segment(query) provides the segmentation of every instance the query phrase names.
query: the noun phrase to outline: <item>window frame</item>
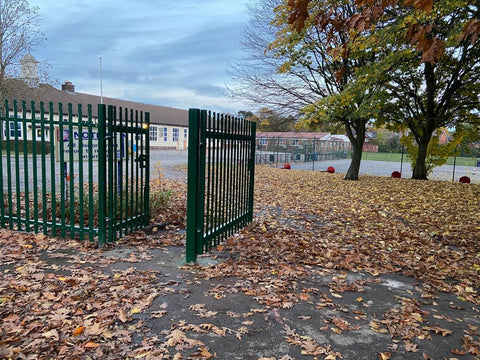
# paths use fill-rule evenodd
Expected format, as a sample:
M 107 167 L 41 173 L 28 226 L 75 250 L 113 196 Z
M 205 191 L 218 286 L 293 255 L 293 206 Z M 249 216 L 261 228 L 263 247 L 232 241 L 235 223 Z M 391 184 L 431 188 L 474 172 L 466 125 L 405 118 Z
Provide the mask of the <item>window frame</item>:
M 158 141 L 158 130 L 157 126 L 150 126 L 149 133 L 149 140 L 152 141 Z
M 180 133 L 179 130 L 179 128 L 173 128 L 172 131 L 172 141 L 174 142 L 178 142 Z

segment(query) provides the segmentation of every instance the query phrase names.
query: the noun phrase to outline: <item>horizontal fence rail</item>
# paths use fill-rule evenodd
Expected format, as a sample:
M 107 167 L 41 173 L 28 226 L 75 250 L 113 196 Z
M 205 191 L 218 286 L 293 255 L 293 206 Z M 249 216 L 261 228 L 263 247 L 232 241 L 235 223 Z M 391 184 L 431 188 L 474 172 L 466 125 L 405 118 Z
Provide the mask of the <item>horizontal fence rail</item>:
M 148 216 L 148 198 L 140 194 L 148 193 L 148 170 L 138 170 L 137 153 L 129 152 L 135 142 L 139 149 L 148 148 L 148 114 L 137 114 L 132 118 L 116 118 L 116 108 L 99 105 L 95 117 L 91 104 L 84 107 L 80 104 L 76 107 L 41 103 L 37 107 L 34 102 L 6 102 L 0 112 L 0 177 L 2 184 L 0 195 L 0 226 L 9 229 L 96 241 L 101 245 L 106 241 L 114 241 L 117 237 L 132 231 L 145 223 Z M 146 152 L 145 158 L 148 165 L 148 150 Z M 123 153 L 113 149 L 122 149 Z M 136 189 L 128 184 L 135 184 Z
M 187 248 L 186 252 L 187 262 L 192 262 L 196 260 L 197 255 L 204 253 L 251 222 L 253 217 L 253 199 L 255 155 L 255 141 L 256 123 L 245 120 L 196 109 L 190 109 L 189 116 L 190 137 L 189 141 L 188 168 L 187 232 Z

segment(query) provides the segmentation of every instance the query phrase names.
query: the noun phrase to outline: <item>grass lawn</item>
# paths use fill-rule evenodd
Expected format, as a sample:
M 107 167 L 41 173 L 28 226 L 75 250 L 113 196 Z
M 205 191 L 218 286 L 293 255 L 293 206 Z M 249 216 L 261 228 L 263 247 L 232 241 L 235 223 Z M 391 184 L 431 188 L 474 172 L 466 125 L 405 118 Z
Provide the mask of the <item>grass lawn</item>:
M 362 159 L 364 160 L 383 161 L 400 162 L 402 158 L 402 153 L 381 153 L 363 152 Z M 461 166 L 477 166 L 477 159 L 470 157 L 458 157 L 454 161 L 454 157 L 450 157 L 447 161 L 447 165 L 453 165 L 456 160 L 456 165 Z M 403 162 L 410 163 L 410 158 L 407 154 L 403 154 Z

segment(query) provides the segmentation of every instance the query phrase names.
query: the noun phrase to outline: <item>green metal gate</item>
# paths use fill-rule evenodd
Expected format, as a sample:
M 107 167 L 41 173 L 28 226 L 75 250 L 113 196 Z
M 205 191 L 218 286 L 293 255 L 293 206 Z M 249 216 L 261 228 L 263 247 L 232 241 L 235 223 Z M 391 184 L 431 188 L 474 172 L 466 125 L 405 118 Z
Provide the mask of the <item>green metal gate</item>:
M 252 221 L 253 215 L 253 206 L 256 123 L 232 117 L 196 109 L 189 109 L 189 116 L 188 187 L 187 212 L 187 229 L 186 262 L 195 262 L 197 255 L 204 253 Z
M 99 140 L 100 148 L 104 149 L 99 158 L 99 192 L 100 196 L 99 211 L 99 243 L 110 242 L 137 229 L 147 226 L 149 222 L 149 121 L 149 113 L 111 106 L 99 105 L 99 119 L 106 119 L 99 127 Z
M 97 240 L 101 246 L 148 224 L 149 214 L 149 133 L 149 114 L 100 104 L 95 110 L 90 104 L 85 108 L 80 104 L 74 109 L 70 103 L 66 110 L 61 103 L 55 107 L 51 102 L 47 105 L 22 102 L 21 107 L 16 101 L 11 104 L 7 100 L 0 112 L 1 139 L 0 144 L 0 177 L 2 184 L 0 195 L 0 227 L 55 236 Z

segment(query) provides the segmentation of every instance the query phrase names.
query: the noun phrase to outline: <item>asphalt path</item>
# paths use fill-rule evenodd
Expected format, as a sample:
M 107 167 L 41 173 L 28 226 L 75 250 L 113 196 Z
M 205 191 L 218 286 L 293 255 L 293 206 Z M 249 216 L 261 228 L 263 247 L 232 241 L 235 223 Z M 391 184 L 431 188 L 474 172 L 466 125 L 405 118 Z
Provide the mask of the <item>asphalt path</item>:
M 187 173 L 184 168 L 188 163 L 188 150 L 152 150 L 150 165 L 152 172 L 158 166 L 166 178 L 186 178 Z M 397 171 L 401 172 L 403 178 L 411 178 L 412 174 L 410 163 L 404 161 L 403 165 L 399 162 L 378 161 L 368 160 L 362 160 L 360 171 L 360 175 L 383 176 L 391 176 L 393 171 Z M 445 165 L 435 168 L 429 178 L 430 180 L 452 181 L 458 182 L 460 176 L 468 176 L 473 183 L 480 183 L 480 167 L 457 166 L 449 165 Z M 300 170 L 325 171 L 330 166 L 334 166 L 336 173 L 346 173 L 352 160 L 348 159 L 342 160 L 332 160 L 316 162 L 294 162 L 290 163 L 292 169 Z M 273 163 L 265 166 L 282 167 L 284 163 L 280 164 Z M 152 176 L 155 173 L 151 172 Z
M 188 150 L 150 150 L 150 176 L 153 177 L 160 172 L 164 176 L 168 178 L 182 179 L 186 180 L 187 176 L 188 156 Z

